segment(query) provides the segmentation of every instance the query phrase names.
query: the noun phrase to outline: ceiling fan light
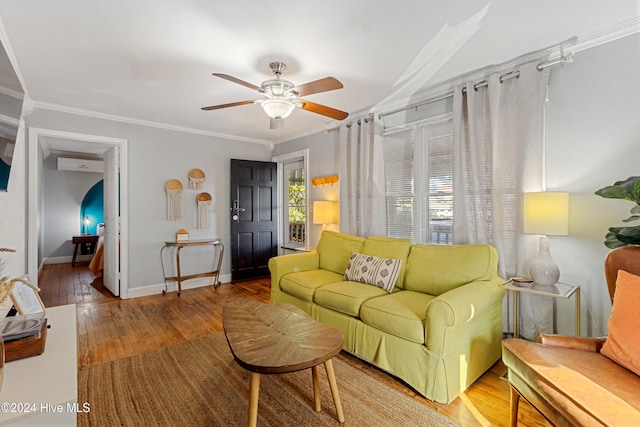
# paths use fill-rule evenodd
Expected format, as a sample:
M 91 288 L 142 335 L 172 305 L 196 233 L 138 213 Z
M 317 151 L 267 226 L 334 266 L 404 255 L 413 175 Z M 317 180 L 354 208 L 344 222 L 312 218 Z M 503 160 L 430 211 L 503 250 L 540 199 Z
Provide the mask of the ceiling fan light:
M 267 115 L 272 118 L 280 120 L 288 117 L 292 112 L 295 108 L 295 104 L 291 100 L 274 98 L 272 99 L 266 99 L 262 101 L 261 105 Z

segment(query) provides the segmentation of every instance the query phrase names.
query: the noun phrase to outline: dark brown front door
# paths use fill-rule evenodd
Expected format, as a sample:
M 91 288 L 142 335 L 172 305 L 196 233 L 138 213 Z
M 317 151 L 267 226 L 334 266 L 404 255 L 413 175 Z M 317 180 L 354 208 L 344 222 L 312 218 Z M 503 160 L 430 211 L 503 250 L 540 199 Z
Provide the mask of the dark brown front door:
M 231 159 L 231 244 L 232 280 L 238 280 L 268 276 L 268 260 L 277 254 L 277 163 Z

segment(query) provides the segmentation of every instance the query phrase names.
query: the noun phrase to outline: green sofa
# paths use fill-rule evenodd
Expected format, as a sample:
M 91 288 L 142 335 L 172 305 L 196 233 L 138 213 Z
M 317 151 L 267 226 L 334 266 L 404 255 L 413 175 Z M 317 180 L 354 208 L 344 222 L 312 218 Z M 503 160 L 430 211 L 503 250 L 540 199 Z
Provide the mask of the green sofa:
M 365 238 L 324 230 L 316 251 L 275 257 L 269 261 L 272 302 L 290 303 L 302 309 L 318 320 L 339 329 L 344 335 L 343 349 L 399 377 L 421 394 L 434 401 L 448 403 L 453 400 L 496 362 L 501 357 L 502 323 L 502 302 L 505 291 L 499 285 L 504 281 L 497 274 L 498 257 L 495 248 L 487 245 L 470 245 L 448 246 L 412 244 L 410 240 L 381 237 Z M 377 286 L 343 279 L 353 252 L 402 261 L 395 285 L 390 293 Z

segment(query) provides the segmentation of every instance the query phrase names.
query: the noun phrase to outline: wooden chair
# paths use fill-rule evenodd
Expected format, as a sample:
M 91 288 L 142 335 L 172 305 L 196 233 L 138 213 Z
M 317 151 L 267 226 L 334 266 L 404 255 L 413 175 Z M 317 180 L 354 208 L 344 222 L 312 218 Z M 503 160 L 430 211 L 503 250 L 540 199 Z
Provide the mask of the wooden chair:
M 606 279 L 611 300 L 613 302 L 616 281 L 618 270 L 623 270 L 636 275 L 640 275 L 640 246 L 625 246 L 611 251 L 606 258 L 604 266 Z

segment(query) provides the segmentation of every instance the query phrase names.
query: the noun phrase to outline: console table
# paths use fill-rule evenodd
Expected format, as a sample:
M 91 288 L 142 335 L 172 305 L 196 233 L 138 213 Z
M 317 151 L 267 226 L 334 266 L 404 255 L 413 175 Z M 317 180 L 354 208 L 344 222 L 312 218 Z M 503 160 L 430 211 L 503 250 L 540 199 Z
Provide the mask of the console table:
M 81 235 L 79 236 L 72 236 L 72 243 L 75 245 L 74 252 L 72 259 L 72 266 L 75 266 L 76 259 L 78 251 L 78 247 L 81 245 L 86 245 L 88 253 L 93 253 L 95 249 L 96 244 L 100 236 L 94 235 Z
M 45 348 L 43 354 L 7 362 L 4 367 L 4 377 L 0 394 L 0 424 L 4 426 L 13 425 L 54 425 L 75 426 L 78 412 L 90 410 L 89 402 L 77 403 L 77 360 L 76 307 L 74 303 L 68 305 L 46 308 L 45 312 L 50 328 L 47 332 Z
M 182 281 L 202 277 L 213 277 L 213 282 L 214 290 L 219 284 L 219 279 L 224 251 L 224 246 L 219 238 L 213 239 L 197 240 L 185 242 L 166 241 L 160 254 L 165 285 L 163 292 L 164 295 L 167 291 L 167 281 L 177 281 L 178 286 L 177 295 L 179 296 L 181 292 L 181 285 Z M 202 273 L 187 275 L 181 275 L 180 253 L 183 247 L 196 247 L 199 246 L 211 246 L 213 249 L 213 260 L 214 270 Z M 175 252 L 176 256 L 176 276 L 167 277 L 164 262 L 163 252 L 168 248 L 176 248 Z M 220 248 L 216 261 L 216 247 Z

